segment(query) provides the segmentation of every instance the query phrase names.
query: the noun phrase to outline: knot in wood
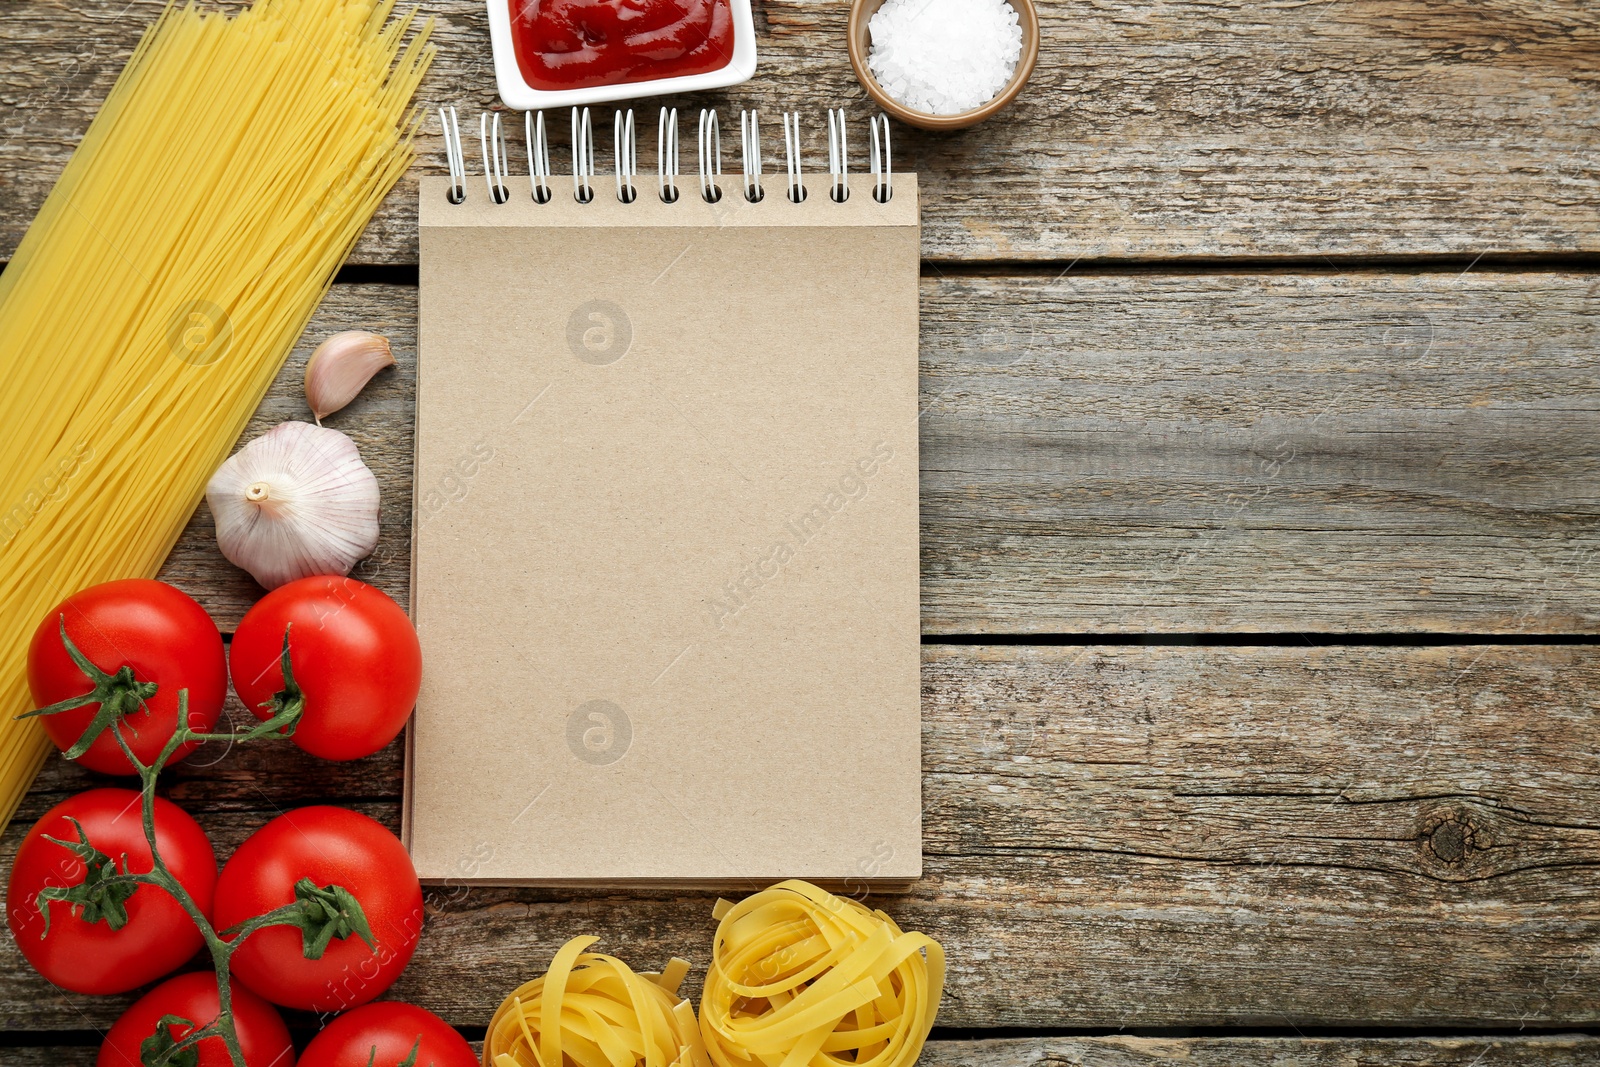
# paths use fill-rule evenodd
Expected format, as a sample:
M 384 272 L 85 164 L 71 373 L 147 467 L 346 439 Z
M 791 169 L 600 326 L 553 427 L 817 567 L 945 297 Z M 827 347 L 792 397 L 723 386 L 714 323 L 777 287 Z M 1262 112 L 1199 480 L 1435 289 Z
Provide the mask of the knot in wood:
M 1423 848 L 1437 861 L 1452 867 L 1458 867 L 1464 864 L 1478 848 L 1477 830 L 1466 812 L 1457 810 L 1446 810 L 1432 814 L 1425 825 L 1422 836 Z

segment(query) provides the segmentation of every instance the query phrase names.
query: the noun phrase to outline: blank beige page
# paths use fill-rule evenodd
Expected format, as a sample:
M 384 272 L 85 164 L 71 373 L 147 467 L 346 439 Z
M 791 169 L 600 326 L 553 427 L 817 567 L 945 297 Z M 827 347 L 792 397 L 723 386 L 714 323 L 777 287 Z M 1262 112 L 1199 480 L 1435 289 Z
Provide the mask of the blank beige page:
M 652 882 L 743 886 L 793 876 L 828 881 L 904 882 L 920 875 L 917 355 L 918 214 L 915 175 L 900 176 L 889 204 L 874 202 L 863 179 L 843 205 L 826 197 L 826 177 L 808 176 L 809 198 L 794 205 L 769 178 L 766 200 L 750 205 L 729 178 L 721 202 L 708 205 L 688 181 L 677 204 L 662 204 L 650 185 L 629 205 L 602 178 L 593 204 L 575 203 L 568 179 L 548 205 L 533 202 L 524 178 L 508 204 L 494 205 L 480 182 L 461 205 L 448 203 L 446 178 L 422 180 L 419 355 L 412 610 L 424 648 L 424 685 L 408 741 L 407 836 L 418 871 L 428 881 L 551 884 Z

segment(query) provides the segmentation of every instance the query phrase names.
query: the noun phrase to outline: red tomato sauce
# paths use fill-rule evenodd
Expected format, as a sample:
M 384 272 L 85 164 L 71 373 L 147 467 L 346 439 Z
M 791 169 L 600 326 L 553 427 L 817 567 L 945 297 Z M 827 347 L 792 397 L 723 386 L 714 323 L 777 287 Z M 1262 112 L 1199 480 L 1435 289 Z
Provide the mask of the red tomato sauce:
M 734 38 L 730 0 L 510 0 L 513 42 L 518 65 L 529 86 L 541 90 L 583 88 L 707 73 L 724 68 L 733 58 Z

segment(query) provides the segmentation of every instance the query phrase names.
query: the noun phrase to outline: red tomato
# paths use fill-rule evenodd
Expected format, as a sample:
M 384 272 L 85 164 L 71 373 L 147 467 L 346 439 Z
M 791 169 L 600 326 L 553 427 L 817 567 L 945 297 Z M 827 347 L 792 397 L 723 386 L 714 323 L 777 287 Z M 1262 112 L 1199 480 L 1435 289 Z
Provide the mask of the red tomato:
M 293 926 L 270 926 L 252 934 L 233 952 L 231 972 L 256 992 L 282 1006 L 320 1011 L 341 1010 L 368 1002 L 386 990 L 402 972 L 414 952 L 423 926 L 423 903 L 419 881 L 403 844 L 383 826 L 364 815 L 339 807 L 315 806 L 295 810 L 270 821 L 243 843 L 226 864 L 217 883 L 216 927 L 220 931 L 296 900 L 296 883 L 305 878 L 320 889 L 334 884 L 350 892 L 360 904 L 376 947 L 371 947 L 356 933 L 332 939 L 319 960 L 305 959 L 303 931 Z
M 300 1067 L 392 1067 L 405 1061 L 416 1047 L 415 1067 L 479 1067 L 479 1058 L 460 1034 L 432 1012 L 404 1002 L 385 1001 L 366 1005 L 338 1016 L 313 1038 L 298 1061 Z
M 131 894 L 112 901 L 111 906 L 126 912 L 126 922 L 115 931 L 107 921 L 88 922 L 82 906 L 47 896 L 48 928 L 37 898 L 48 887 L 70 888 L 86 883 L 89 867 L 75 851 L 46 839 L 80 842 L 71 818 L 81 825 L 90 845 L 116 864 L 117 873 L 148 873 L 152 868 L 151 854 L 143 830 L 140 793 L 129 789 L 101 788 L 79 794 L 54 807 L 29 830 L 16 854 L 7 895 L 8 923 L 22 953 L 41 975 L 61 987 L 84 994 L 112 994 L 134 989 L 174 970 L 201 948 L 203 941 L 188 913 L 162 888 L 148 885 L 133 887 Z M 170 871 L 202 911 L 209 915 L 218 874 L 214 852 L 204 832 L 189 815 L 172 803 L 158 796 L 154 808 L 158 847 Z
M 157 1032 L 159 1022 L 170 1014 L 189 1021 L 193 1026 L 170 1025 L 171 1037 L 180 1041 L 196 1028 L 210 1024 L 220 1012 L 216 975 L 208 971 L 189 973 L 174 977 L 149 991 L 124 1012 L 106 1035 L 96 1061 L 96 1067 L 142 1067 L 140 1044 Z M 295 1061 L 290 1034 L 278 1013 L 271 1005 L 236 982 L 230 982 L 230 995 L 236 1033 L 247 1067 L 293 1067 Z M 199 1067 L 233 1067 L 224 1040 L 213 1036 L 198 1043 Z
M 366 757 L 387 745 L 403 728 L 415 704 L 421 682 L 421 651 L 415 630 L 405 612 L 386 594 L 355 579 L 316 575 L 291 582 L 267 594 L 244 616 L 231 642 L 230 667 L 234 686 L 243 704 L 264 721 L 272 716 L 274 696 L 286 690 L 280 662 L 285 633 L 288 629 L 293 680 L 304 698 L 304 713 L 293 735 L 294 743 L 314 756 L 335 761 Z
M 95 691 L 96 685 L 73 661 L 60 639 L 63 620 L 68 637 L 91 663 L 114 679 L 108 685 L 121 694 L 139 683 L 154 683 L 155 689 L 139 708 L 136 695 L 129 695 L 124 736 L 141 762 L 151 763 L 178 726 L 178 691 L 188 689 L 188 726 L 208 732 L 217 724 L 227 689 L 226 661 L 220 632 L 202 607 L 185 593 L 159 580 L 129 579 L 95 585 L 68 598 L 39 624 L 28 651 L 28 680 L 35 706 L 41 708 Z M 109 700 L 41 717 L 44 728 L 56 745 L 69 754 Z M 135 773 L 109 730 L 98 734 L 76 760 L 88 768 L 108 774 Z M 196 746 L 193 742 L 177 749 L 174 762 Z M 118 670 L 126 665 L 131 670 L 124 676 Z

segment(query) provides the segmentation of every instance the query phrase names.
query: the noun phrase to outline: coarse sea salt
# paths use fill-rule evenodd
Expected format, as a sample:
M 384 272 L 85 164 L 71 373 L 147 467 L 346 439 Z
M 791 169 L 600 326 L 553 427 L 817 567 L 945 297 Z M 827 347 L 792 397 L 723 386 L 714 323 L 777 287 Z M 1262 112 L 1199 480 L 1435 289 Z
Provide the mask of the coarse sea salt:
M 867 63 L 875 79 L 890 96 L 910 109 L 932 114 L 949 115 L 977 108 L 995 97 L 1011 78 L 1022 51 L 1022 31 L 1017 11 L 1004 0 L 887 0 L 869 20 L 871 47 Z

